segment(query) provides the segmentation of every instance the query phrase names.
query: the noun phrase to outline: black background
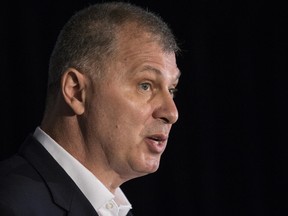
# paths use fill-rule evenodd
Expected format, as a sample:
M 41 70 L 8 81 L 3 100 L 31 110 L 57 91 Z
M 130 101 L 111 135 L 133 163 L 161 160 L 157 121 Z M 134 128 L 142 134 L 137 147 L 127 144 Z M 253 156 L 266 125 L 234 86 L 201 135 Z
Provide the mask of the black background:
M 287 19 L 288 7 L 281 1 L 227 1 L 213 0 L 181 1 L 131 0 L 130 2 L 140 5 L 159 14 L 171 27 L 177 37 L 183 52 L 178 58 L 178 65 L 182 72 L 178 93 L 176 99 L 180 116 L 171 133 L 167 149 L 163 156 L 160 168 L 156 173 L 127 182 L 122 187 L 133 205 L 135 216 L 174 215 L 209 216 L 288 215 L 288 163 L 287 131 L 288 91 L 286 79 L 288 54 Z M 4 159 L 15 152 L 28 133 L 32 132 L 40 122 L 44 107 L 48 62 L 56 38 L 62 26 L 74 12 L 97 1 L 79 0 L 37 0 L 19 1 L 1 3 L 0 55 L 1 75 L 0 96 L 1 106 L 1 134 L 0 157 Z

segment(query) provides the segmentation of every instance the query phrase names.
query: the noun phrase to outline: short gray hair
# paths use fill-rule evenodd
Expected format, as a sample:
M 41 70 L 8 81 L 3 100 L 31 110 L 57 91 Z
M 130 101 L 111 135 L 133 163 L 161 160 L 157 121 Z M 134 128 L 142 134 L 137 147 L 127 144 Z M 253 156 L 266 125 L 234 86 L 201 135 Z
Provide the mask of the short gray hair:
M 138 27 L 156 36 L 159 43 L 162 47 L 164 51 L 177 53 L 180 50 L 176 42 L 176 39 L 167 23 L 164 22 L 161 17 L 149 11 L 130 3 L 118 2 L 108 2 L 95 4 L 81 10 L 73 15 L 69 21 L 63 27 L 58 37 L 50 59 L 49 68 L 48 87 L 53 87 L 55 91 L 59 90 L 60 85 L 58 85 L 61 77 L 67 68 L 72 67 L 86 73 L 90 73 L 99 74 L 105 62 L 113 53 L 116 41 L 117 31 L 122 26 L 128 23 L 136 23 Z

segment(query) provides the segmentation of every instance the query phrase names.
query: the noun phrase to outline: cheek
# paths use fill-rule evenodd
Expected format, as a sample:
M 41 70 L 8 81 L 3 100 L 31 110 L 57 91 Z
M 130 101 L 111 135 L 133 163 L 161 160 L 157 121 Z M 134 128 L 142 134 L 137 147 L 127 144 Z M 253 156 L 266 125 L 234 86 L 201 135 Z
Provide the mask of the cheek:
M 103 115 L 108 115 L 107 117 L 107 121 L 111 121 L 115 126 L 115 127 L 123 125 L 128 126 L 135 127 L 138 125 L 145 124 L 151 115 L 152 117 L 151 110 L 152 110 L 149 104 L 145 103 L 142 101 L 138 99 L 129 97 L 130 96 L 118 95 L 114 95 L 114 97 L 112 97 L 108 100 L 104 100 L 106 105 L 101 109 L 104 111 Z
M 111 85 L 109 90 L 98 96 L 93 98 L 93 103 L 90 109 L 90 124 L 94 125 L 98 135 L 102 136 L 106 136 L 106 140 L 110 138 L 114 140 L 116 139 L 121 140 L 131 139 L 135 136 L 141 135 L 146 125 L 148 125 L 152 118 L 152 108 L 150 104 L 135 95 L 131 95 L 131 91 L 127 91 L 119 89 L 113 89 L 112 89 Z
M 126 103 L 124 105 L 118 104 L 118 108 L 108 113 L 112 114 L 109 116 L 106 115 L 106 123 L 111 125 L 105 131 L 109 138 L 109 144 L 110 148 L 115 150 L 117 154 L 121 155 L 126 158 L 129 154 L 137 155 L 142 152 L 143 144 L 142 146 L 143 140 L 144 135 L 145 137 L 145 132 L 149 124 L 149 115 L 146 111 L 142 111 L 148 109 L 139 109 L 141 108 L 132 104 Z
M 107 116 L 107 121 L 108 123 L 109 121 L 113 128 L 111 128 L 113 131 L 114 135 L 118 136 L 118 137 L 123 139 L 128 138 L 126 139 L 131 139 L 136 136 L 140 136 L 143 132 L 148 124 L 150 118 L 149 117 L 149 113 L 142 107 L 135 106 L 132 104 L 126 104 L 123 106 L 120 105 L 114 110 L 110 112 L 111 116 Z

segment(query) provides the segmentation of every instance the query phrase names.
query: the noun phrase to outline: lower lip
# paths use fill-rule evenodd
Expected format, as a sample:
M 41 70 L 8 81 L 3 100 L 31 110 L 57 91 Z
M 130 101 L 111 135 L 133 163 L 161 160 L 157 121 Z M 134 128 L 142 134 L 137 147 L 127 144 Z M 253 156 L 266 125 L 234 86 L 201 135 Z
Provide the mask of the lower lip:
M 149 150 L 154 153 L 162 153 L 164 151 L 165 147 L 165 142 L 163 141 L 156 141 L 152 139 L 148 138 L 146 138 L 145 141 L 148 145 Z

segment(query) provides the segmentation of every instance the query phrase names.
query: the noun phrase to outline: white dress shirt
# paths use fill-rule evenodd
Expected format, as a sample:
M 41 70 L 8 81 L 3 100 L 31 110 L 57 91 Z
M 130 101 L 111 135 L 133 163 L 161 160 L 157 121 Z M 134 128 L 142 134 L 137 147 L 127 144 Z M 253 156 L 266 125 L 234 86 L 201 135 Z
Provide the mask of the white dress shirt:
M 115 194 L 113 194 L 85 167 L 76 159 L 63 148 L 58 144 L 47 134 L 39 127 L 37 127 L 34 133 L 34 137 L 39 141 L 52 156 L 73 180 L 90 202 L 96 211 L 100 216 L 125 216 L 132 207 L 128 200 L 121 189 L 119 188 L 116 189 Z

